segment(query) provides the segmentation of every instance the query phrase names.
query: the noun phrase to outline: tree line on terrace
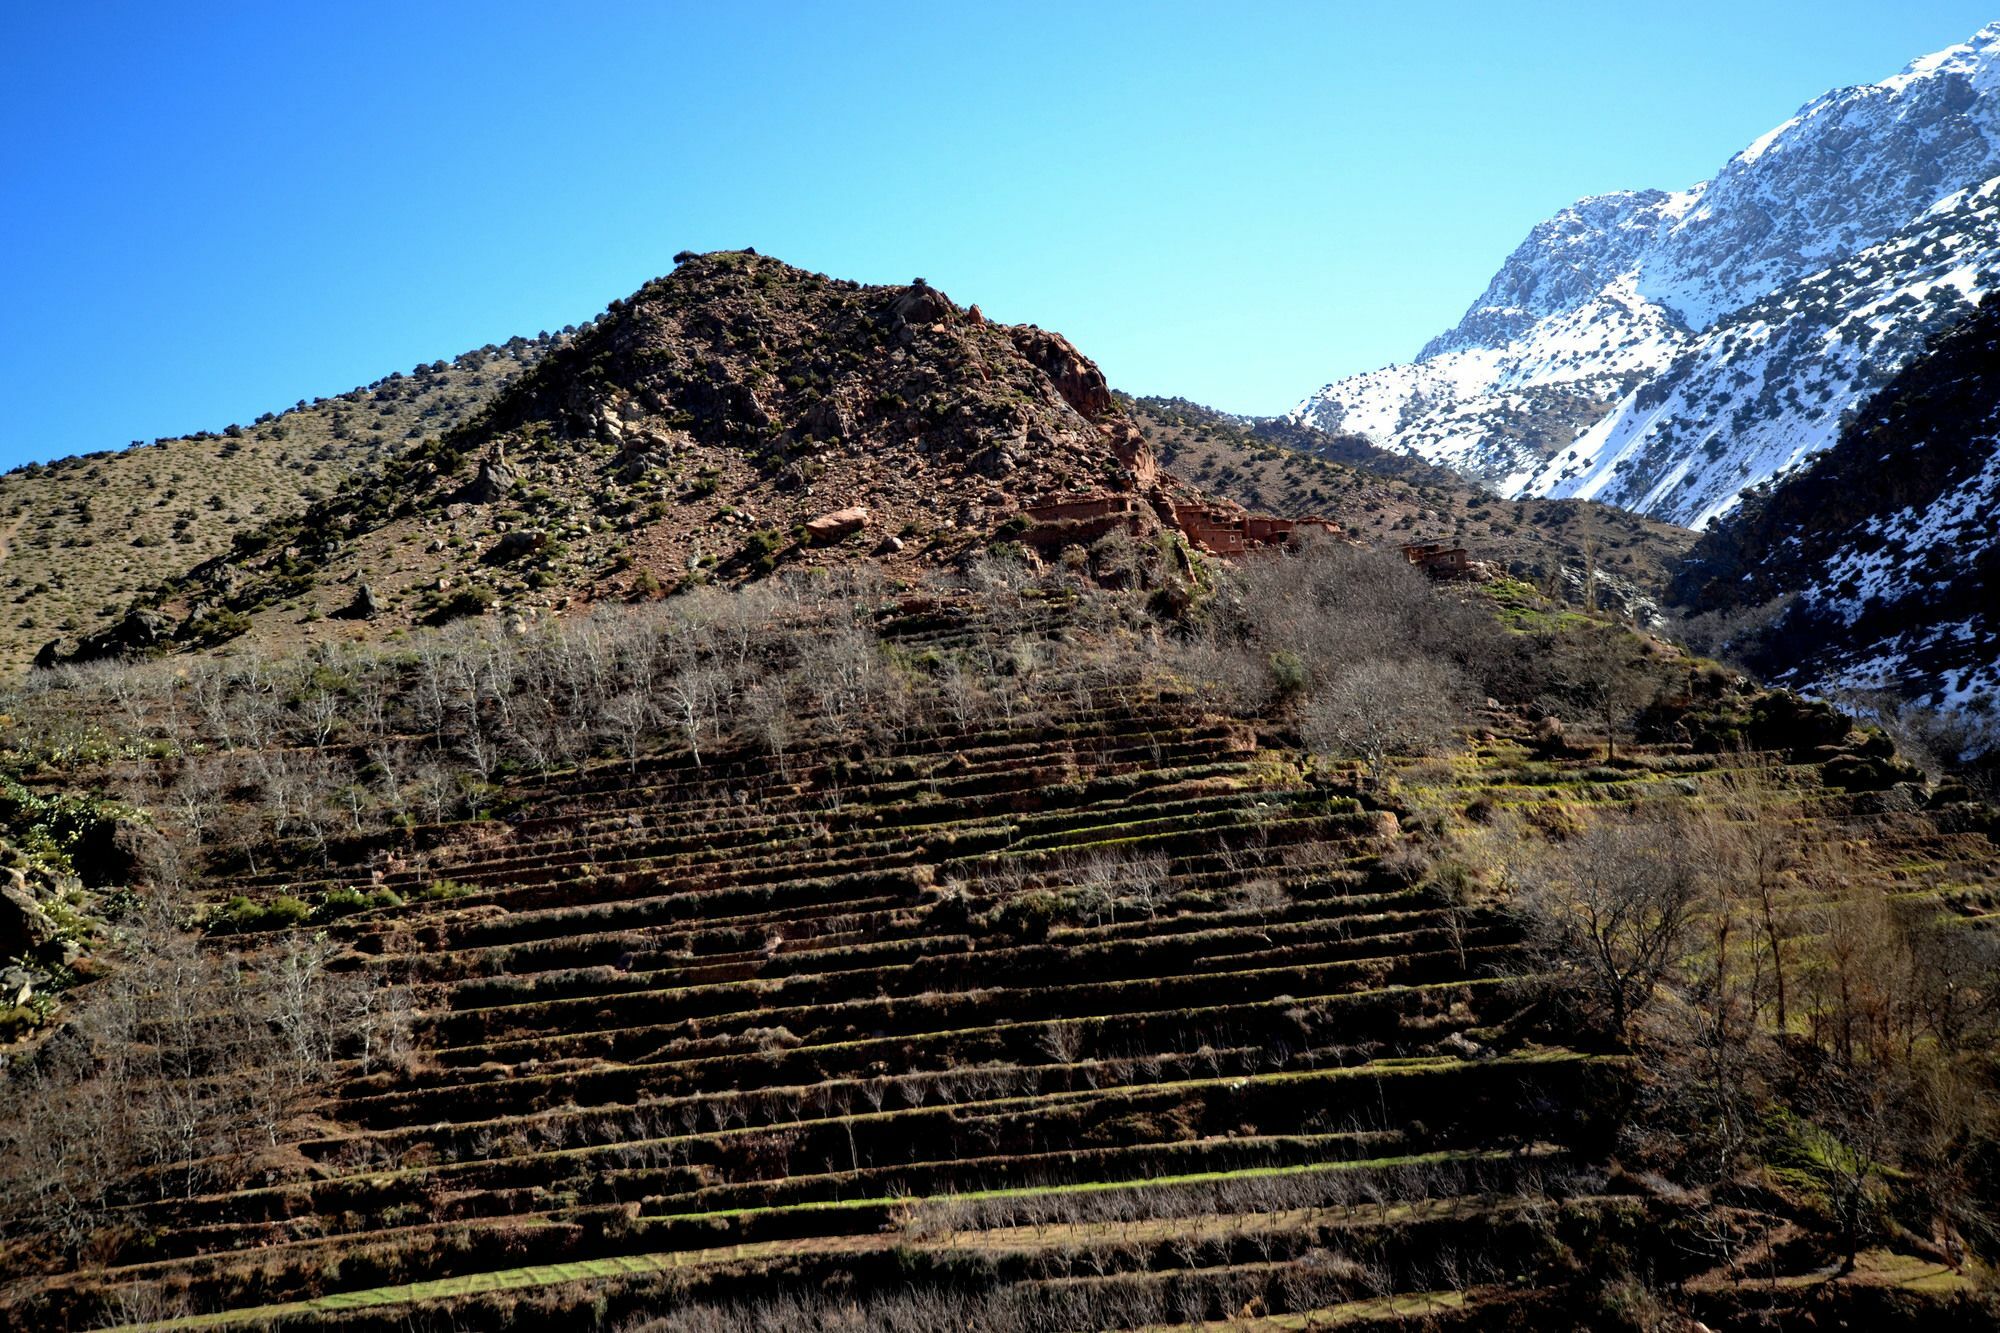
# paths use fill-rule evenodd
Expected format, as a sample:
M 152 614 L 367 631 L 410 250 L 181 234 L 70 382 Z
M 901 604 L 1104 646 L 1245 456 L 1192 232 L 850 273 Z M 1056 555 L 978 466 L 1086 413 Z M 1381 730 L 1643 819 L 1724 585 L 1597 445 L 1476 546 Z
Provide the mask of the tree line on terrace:
M 383 647 L 324 645 L 287 657 L 248 647 L 224 657 L 96 665 L 39 673 L 4 700 L 15 759 L 48 771 L 106 772 L 122 796 L 156 812 L 185 857 L 224 851 L 253 859 L 263 841 L 325 849 L 341 836 L 479 815 L 506 777 L 675 748 L 699 765 L 729 746 L 761 750 L 784 773 L 801 751 L 838 736 L 904 744 L 995 727 L 1041 725 L 1162 689 L 1182 689 L 1196 706 L 1287 719 L 1314 750 L 1380 765 L 1391 752 L 1422 752 L 1448 742 L 1468 703 L 1488 694 L 1587 704 L 1603 675 L 1632 675 L 1618 655 L 1643 658 L 1628 635 L 1604 637 L 1615 650 L 1586 671 L 1498 627 L 1486 609 L 1434 587 L 1397 559 L 1321 542 L 1292 555 L 1223 571 L 1216 593 L 1187 621 L 1160 620 L 1139 596 L 1101 591 L 1065 570 L 1037 574 L 1003 557 L 982 561 L 967 579 L 901 593 L 867 570 L 771 579 L 733 591 L 700 588 L 662 603 L 604 609 L 516 634 L 483 617 Z M 967 629 L 940 646 L 901 642 L 886 614 L 901 604 L 958 608 Z
M 1957 1267 L 2000 1253 L 2000 938 L 1962 923 L 1930 896 L 1890 897 L 1844 828 L 1815 822 L 1806 797 L 1750 763 L 1738 764 L 1704 800 L 1647 801 L 1560 828 L 1553 842 L 1502 832 L 1517 850 L 1503 874 L 1511 907 L 1530 933 L 1529 965 L 1556 1010 L 1639 1059 L 1621 1147 L 1626 1164 L 1698 1191 L 1711 1225 L 1700 1243 L 1739 1276 L 1756 1277 L 1756 1214 L 1791 1214 L 1829 1234 L 1843 1274 L 1872 1243 L 1913 1245 Z

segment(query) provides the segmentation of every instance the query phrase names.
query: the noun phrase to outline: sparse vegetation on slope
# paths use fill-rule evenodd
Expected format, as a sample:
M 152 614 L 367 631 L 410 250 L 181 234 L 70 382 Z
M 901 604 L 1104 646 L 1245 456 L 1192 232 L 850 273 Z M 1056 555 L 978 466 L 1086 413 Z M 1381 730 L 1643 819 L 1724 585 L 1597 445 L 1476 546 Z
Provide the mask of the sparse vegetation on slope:
M 477 414 L 500 389 L 538 362 L 554 340 L 546 337 L 515 340 L 396 374 L 337 396 L 313 400 L 242 425 L 18 468 L 0 477 L 0 585 L 14 610 L 0 622 L 0 673 L 22 672 L 43 645 L 69 639 L 114 619 L 196 564 L 226 549 L 237 534 L 286 519 L 422 439 L 439 435 Z
M 1255 509 L 1329 515 L 1363 542 L 1380 546 L 1440 540 L 1466 546 L 1478 558 L 1492 561 L 1559 601 L 1649 616 L 1664 596 L 1671 566 L 1694 542 L 1694 533 L 1595 502 L 1500 498 L 1449 472 L 1404 457 L 1386 466 L 1371 445 L 1301 427 L 1254 426 L 1179 400 L 1137 399 L 1130 409 L 1165 466 L 1204 489 Z
M 372 470 L 305 512 L 239 534 L 229 550 L 167 586 L 134 634 L 114 632 L 86 652 L 212 646 L 252 633 L 265 643 L 348 641 L 489 612 L 530 620 L 607 600 L 649 599 L 671 590 L 869 558 L 895 568 L 951 564 L 1003 537 L 1004 522 L 1034 497 L 1104 490 L 1173 494 L 1091 363 L 1055 333 L 993 324 L 925 284 L 873 288 L 809 273 L 748 251 L 682 256 L 676 272 L 641 288 L 517 383 L 478 420 Z

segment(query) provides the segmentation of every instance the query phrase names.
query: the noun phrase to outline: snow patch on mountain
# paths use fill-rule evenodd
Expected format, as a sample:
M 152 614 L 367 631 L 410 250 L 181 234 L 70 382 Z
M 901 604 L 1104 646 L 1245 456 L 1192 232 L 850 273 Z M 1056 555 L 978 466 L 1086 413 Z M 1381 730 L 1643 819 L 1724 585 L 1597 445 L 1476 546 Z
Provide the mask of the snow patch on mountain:
M 1507 479 L 1514 493 L 1599 499 L 1699 528 L 1732 509 L 1742 488 L 1786 471 L 1834 442 L 1846 413 L 2000 284 L 2000 177 L 1944 199 L 1902 232 L 1832 267 L 1800 278 L 1745 306 L 1691 340 L 1667 366 L 1546 464 Z
M 1289 413 L 1295 423 L 1349 432 L 1490 481 L 1508 494 L 1589 495 L 1683 523 L 1703 524 L 1729 509 L 1737 493 L 1827 446 L 1853 403 L 1879 386 L 1945 322 L 1992 285 L 2000 244 L 1990 183 L 2000 176 L 2000 22 L 1880 83 L 1827 92 L 1729 160 L 1713 179 L 1681 192 L 1637 191 L 1585 198 L 1534 228 L 1455 328 L 1428 343 L 1414 362 L 1336 380 Z

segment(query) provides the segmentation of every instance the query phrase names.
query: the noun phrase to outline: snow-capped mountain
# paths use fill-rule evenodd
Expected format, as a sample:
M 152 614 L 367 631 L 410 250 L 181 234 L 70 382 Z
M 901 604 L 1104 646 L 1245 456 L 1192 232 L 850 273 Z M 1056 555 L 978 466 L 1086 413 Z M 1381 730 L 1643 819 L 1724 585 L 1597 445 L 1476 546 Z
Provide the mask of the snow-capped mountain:
M 1780 681 L 1821 691 L 1842 688 L 1888 691 L 1936 707 L 1965 711 L 2000 733 L 2000 547 L 1990 531 L 2000 507 L 2000 294 L 1955 326 L 1862 405 L 1837 442 L 1778 483 L 1748 491 L 1740 507 L 1705 532 L 1676 575 L 1674 599 L 1696 612 L 1717 614 L 1738 630 L 1731 648 Z
M 1293 409 L 1291 421 L 1349 431 L 1493 482 L 1506 493 L 1592 497 L 1697 526 L 1728 510 L 1740 490 L 1831 444 L 1844 414 L 1990 288 L 2000 273 L 2000 22 L 1882 82 L 1828 93 L 1733 157 L 1712 180 L 1678 193 L 1630 192 L 1585 199 L 1535 228 L 1456 327 L 1427 345 L 1415 361 L 1333 382 Z

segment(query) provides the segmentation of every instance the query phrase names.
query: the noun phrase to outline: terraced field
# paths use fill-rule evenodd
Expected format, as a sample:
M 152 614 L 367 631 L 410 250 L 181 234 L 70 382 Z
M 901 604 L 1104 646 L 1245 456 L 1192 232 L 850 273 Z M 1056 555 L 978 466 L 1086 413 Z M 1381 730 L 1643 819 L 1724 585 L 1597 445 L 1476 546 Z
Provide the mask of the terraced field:
M 205 901 L 373 902 L 321 925 L 340 967 L 411 1005 L 404 1050 L 343 1054 L 330 1081 L 234 1188 L 212 1190 L 191 1164 L 156 1169 L 126 1192 L 85 1265 L 7 1288 L 0 1322 L 19 1327 L 495 1327 L 795 1300 L 799 1326 L 828 1317 L 813 1301 L 924 1307 L 1048 1328 L 1530 1326 L 1577 1316 L 1579 1279 L 1624 1245 L 1677 1256 L 1676 1282 L 1712 1265 L 1698 1247 L 1658 1244 L 1691 1223 L 1673 1196 L 1607 1168 L 1635 1072 L 1630 1056 L 1554 1016 L 1519 925 L 1487 886 L 1459 887 L 1410 850 L 1414 830 L 1474 838 L 1501 815 L 1543 828 L 1636 802 L 1738 800 L 1747 769 L 1768 801 L 1852 849 L 1872 883 L 1977 916 L 1999 903 L 1993 843 L 1908 802 L 1830 784 L 1828 762 L 1791 752 L 1698 753 L 1691 743 L 1628 747 L 1619 764 L 1535 737 L 1524 713 L 1489 707 L 1455 758 L 1395 761 L 1386 775 L 1304 758 L 1286 732 L 1235 719 L 1171 683 L 1115 699 L 1072 681 L 1041 682 L 1058 705 L 1027 721 L 799 751 L 664 749 L 508 781 L 485 818 L 351 839 L 312 863 L 272 853 L 201 885 Z M 948 650 L 978 627 L 918 617 L 885 633 L 910 652 Z M 269 969 L 285 932 L 210 935 L 202 946 Z M 1746 1246 L 1784 1240 L 1784 1217 L 1746 1205 L 1732 1214 Z M 1724 1313 L 1746 1303 L 1740 1275 L 1713 1297 Z

